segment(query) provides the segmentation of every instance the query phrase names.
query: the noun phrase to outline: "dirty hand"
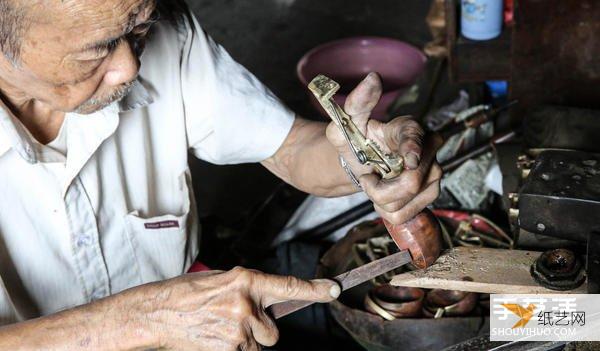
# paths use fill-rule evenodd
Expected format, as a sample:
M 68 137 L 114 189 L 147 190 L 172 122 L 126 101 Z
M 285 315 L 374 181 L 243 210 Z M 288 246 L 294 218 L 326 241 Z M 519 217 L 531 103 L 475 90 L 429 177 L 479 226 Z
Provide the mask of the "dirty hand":
M 408 117 L 399 117 L 387 123 L 380 122 L 369 118 L 372 111 L 379 101 L 382 93 L 382 84 L 379 76 L 375 73 L 371 73 L 357 86 L 349 96 L 345 104 L 344 109 L 352 118 L 354 122 L 367 138 L 375 141 L 387 153 L 392 152 L 403 157 L 405 161 L 405 171 L 395 179 L 385 180 L 378 176 L 371 167 L 361 165 L 351 151 L 339 127 L 333 122 L 327 127 L 327 137 L 350 166 L 367 195 L 374 202 L 375 208 L 383 218 L 394 224 L 403 224 L 414 217 L 439 196 L 440 181 L 442 172 L 435 159 L 436 153 L 441 144 L 440 138 L 433 136 L 425 137 L 425 133 L 418 123 Z
M 212 272 L 191 274 L 167 281 L 144 286 L 142 291 L 133 289 L 123 294 L 122 307 L 128 317 L 127 322 L 155 338 L 153 347 L 178 350 L 260 350 L 260 345 L 273 346 L 278 340 L 278 331 L 273 321 L 264 310 L 275 303 L 290 300 L 298 300 L 318 302 L 328 302 L 338 297 L 340 289 L 336 282 L 325 280 L 303 281 L 293 277 L 276 276 L 240 268 L 236 268 L 228 272 Z

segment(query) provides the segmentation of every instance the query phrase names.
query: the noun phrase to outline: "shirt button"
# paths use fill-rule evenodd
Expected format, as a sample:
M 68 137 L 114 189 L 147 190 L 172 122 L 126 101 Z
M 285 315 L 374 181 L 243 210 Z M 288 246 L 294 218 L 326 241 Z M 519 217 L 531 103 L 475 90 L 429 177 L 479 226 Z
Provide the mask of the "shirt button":
M 82 247 L 91 245 L 92 241 L 92 239 L 90 235 L 83 234 L 77 236 L 76 241 L 77 246 L 81 248 Z

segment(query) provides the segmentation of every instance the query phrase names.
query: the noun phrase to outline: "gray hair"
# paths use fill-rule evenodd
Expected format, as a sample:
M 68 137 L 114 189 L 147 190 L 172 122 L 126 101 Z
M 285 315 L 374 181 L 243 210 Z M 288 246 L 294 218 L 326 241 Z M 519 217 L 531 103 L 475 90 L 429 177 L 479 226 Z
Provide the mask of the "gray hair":
M 22 39 L 29 27 L 30 22 L 27 17 L 27 8 L 13 0 L 0 0 L 0 52 L 10 61 L 16 65 L 19 61 L 21 50 L 21 43 Z M 175 22 L 179 22 L 184 17 L 189 15 L 188 9 L 186 3 L 182 0 L 157 0 L 157 9 L 163 19 Z
M 13 63 L 15 63 L 19 60 L 21 48 L 21 40 L 28 27 L 29 22 L 26 18 L 26 9 L 19 5 L 14 4 L 14 0 L 0 0 L 0 51 L 7 59 Z

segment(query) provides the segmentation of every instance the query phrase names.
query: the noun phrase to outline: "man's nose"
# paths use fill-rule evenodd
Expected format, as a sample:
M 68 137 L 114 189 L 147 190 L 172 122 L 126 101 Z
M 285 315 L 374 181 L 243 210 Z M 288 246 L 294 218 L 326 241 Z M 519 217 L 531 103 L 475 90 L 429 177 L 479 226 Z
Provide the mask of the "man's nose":
M 109 66 L 104 78 L 105 83 L 111 86 L 118 86 L 130 82 L 137 76 L 140 66 L 139 60 L 137 56 L 133 51 L 130 44 L 127 40 L 122 40 L 117 47 L 111 58 Z

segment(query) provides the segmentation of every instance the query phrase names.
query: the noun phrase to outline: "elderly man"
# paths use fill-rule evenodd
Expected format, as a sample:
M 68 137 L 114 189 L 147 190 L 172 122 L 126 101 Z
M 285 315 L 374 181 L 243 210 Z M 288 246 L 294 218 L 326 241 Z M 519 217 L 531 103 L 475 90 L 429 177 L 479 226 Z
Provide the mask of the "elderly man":
M 276 302 L 293 299 L 326 302 L 339 296 L 339 287 L 330 281 L 304 281 L 237 268 L 231 271 L 184 275 L 196 256 L 198 227 L 187 162 L 188 152 L 215 164 L 258 162 L 298 189 L 322 196 L 339 196 L 359 192 L 337 160 L 344 157 L 383 217 L 397 224 L 408 220 L 437 197 L 441 173 L 433 158 L 435 144 L 421 148 L 422 130 L 406 117 L 383 124 L 368 118 L 382 91 L 378 75 L 370 74 L 354 91 L 345 107 L 366 134 L 388 149 L 406 157 L 407 171 L 394 181 L 382 181 L 368 168 L 357 164 L 336 127 L 305 120 L 291 113 L 259 82 L 207 36 L 182 2 L 167 0 L 0 0 L 0 180 L 0 321 L 0 349 L 140 349 L 155 348 L 213 350 L 257 349 L 277 343 L 278 331 L 265 309 Z

